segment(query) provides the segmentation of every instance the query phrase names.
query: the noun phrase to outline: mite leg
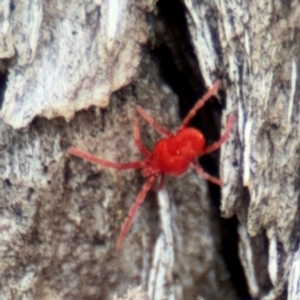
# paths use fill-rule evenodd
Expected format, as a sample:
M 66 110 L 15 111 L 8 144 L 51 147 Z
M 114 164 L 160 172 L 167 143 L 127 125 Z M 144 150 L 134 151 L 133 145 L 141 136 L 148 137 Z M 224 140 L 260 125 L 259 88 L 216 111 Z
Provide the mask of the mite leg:
M 227 140 L 231 131 L 233 126 L 234 120 L 235 119 L 233 114 L 231 114 L 228 119 L 225 129 L 225 130 L 219 141 L 218 141 L 207 147 L 204 151 L 203 155 L 207 154 L 216 150 Z
M 173 136 L 173 133 L 167 129 L 165 128 L 157 122 L 149 115 L 146 112 L 142 107 L 138 106 L 136 106 L 137 111 L 138 111 L 143 118 L 157 131 L 163 135 L 169 136 L 167 137 Z
M 146 195 L 150 189 L 155 179 L 155 176 L 152 176 L 145 182 L 133 205 L 131 207 L 128 214 L 127 218 L 123 224 L 121 230 L 121 232 L 119 236 L 117 242 L 116 247 L 119 251 L 121 249 L 125 238 L 131 226 L 133 219 L 137 212 L 140 206 L 143 202 L 145 198 Z
M 192 163 L 197 173 L 205 179 L 217 185 L 222 186 L 223 184 L 223 183 L 220 179 L 210 175 L 203 170 L 197 162 L 194 162 Z
M 178 130 L 179 131 L 186 127 L 190 121 L 196 114 L 197 111 L 201 109 L 206 102 L 213 96 L 215 95 L 220 85 L 220 81 L 216 81 L 214 84 L 201 99 L 199 99 L 192 109 L 190 111 L 183 121 Z
M 145 164 L 144 161 L 140 161 L 125 163 L 117 163 L 104 160 L 103 159 L 89 153 L 73 147 L 72 147 L 68 149 L 68 152 L 73 155 L 81 158 L 90 162 L 98 164 L 102 166 L 119 170 L 134 169 L 142 168 Z
M 140 136 L 139 125 L 138 120 L 136 120 L 134 124 L 134 131 L 133 129 L 134 135 L 134 140 L 136 144 L 136 145 L 139 150 L 144 156 L 149 158 L 152 154 L 152 152 L 147 149 L 142 143 Z

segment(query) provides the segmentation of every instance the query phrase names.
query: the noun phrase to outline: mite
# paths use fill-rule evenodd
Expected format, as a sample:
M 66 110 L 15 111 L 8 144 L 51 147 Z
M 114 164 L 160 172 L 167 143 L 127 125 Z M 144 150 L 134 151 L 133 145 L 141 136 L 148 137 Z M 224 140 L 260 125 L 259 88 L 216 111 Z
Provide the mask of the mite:
M 175 133 L 173 133 L 159 124 L 138 105 L 137 110 L 142 117 L 157 131 L 164 137 L 157 141 L 152 152 L 143 145 L 141 140 L 138 120 L 135 121 L 133 131 L 135 144 L 145 159 L 134 162 L 122 163 L 118 163 L 105 160 L 89 153 L 73 147 L 69 148 L 68 152 L 73 155 L 88 161 L 105 167 L 119 170 L 136 169 L 141 169 L 142 175 L 146 180 L 129 211 L 128 215 L 122 226 L 121 231 L 116 244 L 117 249 L 121 249 L 124 241 L 133 221 L 134 217 L 148 192 L 154 184 L 154 181 L 158 183 L 157 190 L 163 187 L 165 175 L 177 176 L 185 173 L 191 164 L 194 167 L 197 173 L 207 180 L 219 186 L 223 184 L 221 180 L 206 173 L 197 162 L 198 158 L 218 149 L 228 138 L 234 122 L 234 116 L 230 114 L 224 132 L 219 141 L 218 141 L 209 146 L 206 146 L 206 141 L 202 133 L 197 129 L 188 126 L 189 122 L 210 98 L 215 95 L 220 85 L 218 80 L 208 91 L 195 105 L 190 111 Z

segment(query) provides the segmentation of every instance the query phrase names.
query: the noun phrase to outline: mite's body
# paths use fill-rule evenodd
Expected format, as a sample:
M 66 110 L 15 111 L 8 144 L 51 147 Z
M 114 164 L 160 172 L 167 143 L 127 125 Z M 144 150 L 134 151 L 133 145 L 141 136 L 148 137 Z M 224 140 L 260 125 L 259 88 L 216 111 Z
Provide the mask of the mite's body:
M 220 82 L 216 82 L 210 90 L 198 101 L 179 127 L 175 134 L 160 125 L 140 107 L 138 105 L 137 110 L 146 121 L 156 130 L 165 137 L 156 142 L 153 153 L 143 145 L 140 136 L 138 121 L 135 122 L 134 129 L 134 140 L 139 150 L 145 157 L 144 159 L 136 162 L 126 163 L 120 163 L 110 162 L 86 152 L 73 147 L 69 149 L 69 153 L 89 161 L 103 166 L 120 170 L 131 169 L 141 169 L 143 176 L 147 179 L 130 210 L 128 216 L 123 225 L 117 243 L 117 248 L 120 249 L 128 232 L 134 217 L 139 207 L 142 203 L 146 195 L 158 178 L 160 188 L 164 183 L 164 175 L 177 176 L 183 174 L 189 167 L 191 163 L 197 172 L 206 179 L 218 185 L 222 185 L 222 181 L 210 175 L 203 170 L 197 162 L 197 158 L 201 156 L 216 150 L 227 140 L 234 121 L 233 115 L 230 116 L 224 133 L 219 141 L 207 147 L 205 139 L 201 132 L 194 128 L 188 126 L 189 122 L 210 97 L 214 95 L 219 88 Z

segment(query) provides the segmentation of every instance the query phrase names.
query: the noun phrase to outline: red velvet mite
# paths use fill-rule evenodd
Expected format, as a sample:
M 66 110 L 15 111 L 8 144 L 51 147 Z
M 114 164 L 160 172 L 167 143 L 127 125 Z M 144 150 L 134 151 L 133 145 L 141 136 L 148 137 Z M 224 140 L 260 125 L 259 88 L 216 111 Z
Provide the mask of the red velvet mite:
M 228 138 L 234 122 L 234 116 L 230 114 L 224 133 L 218 141 L 209 146 L 206 146 L 206 141 L 202 133 L 198 130 L 188 126 L 189 121 L 194 117 L 196 113 L 217 91 L 220 85 L 218 80 L 195 105 L 190 111 L 179 127 L 175 134 L 160 125 L 139 106 L 137 106 L 137 110 L 144 119 L 156 130 L 165 137 L 156 142 L 153 152 L 149 150 L 143 145 L 141 140 L 138 121 L 136 120 L 134 126 L 134 139 L 138 149 L 145 158 L 139 161 L 126 163 L 117 163 L 108 161 L 76 148 L 72 147 L 67 151 L 71 154 L 91 162 L 96 163 L 102 166 L 119 170 L 134 169 L 141 169 L 143 177 L 147 179 L 130 209 L 127 218 L 122 226 L 121 232 L 117 241 L 116 248 L 121 249 L 125 238 L 129 230 L 135 215 L 139 207 L 143 202 L 146 195 L 157 179 L 159 188 L 163 188 L 165 175 L 177 176 L 185 173 L 191 164 L 199 174 L 207 180 L 221 186 L 223 181 L 206 173 L 197 162 L 197 158 L 218 149 Z

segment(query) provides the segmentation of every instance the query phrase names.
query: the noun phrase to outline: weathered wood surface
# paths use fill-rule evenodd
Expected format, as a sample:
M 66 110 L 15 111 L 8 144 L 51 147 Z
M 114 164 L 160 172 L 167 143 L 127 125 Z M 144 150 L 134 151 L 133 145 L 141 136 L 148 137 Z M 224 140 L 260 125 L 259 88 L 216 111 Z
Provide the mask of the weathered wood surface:
M 151 45 L 160 43 L 159 38 L 164 36 L 175 54 L 177 50 L 158 12 L 154 9 L 155 1 L 90 1 L 20 1 L 1 2 L 0 41 L 0 54 L 9 73 L 1 111 L 0 198 L 0 258 L 0 299 L 112 299 L 115 294 L 125 295 L 127 288 L 140 286 L 154 299 L 237 299 L 221 250 L 219 213 L 211 202 L 206 183 L 192 171 L 181 177 L 167 179 L 167 188 L 156 202 L 156 193 L 150 193 L 140 210 L 122 251 L 115 251 L 115 243 L 124 217 L 142 185 L 143 179 L 136 171 L 119 172 L 98 167 L 69 156 L 66 151 L 71 144 L 113 161 L 132 161 L 140 158 L 133 141 L 132 126 L 136 113 L 133 104 L 140 104 L 160 122 L 172 130 L 180 123 L 176 96 L 161 77 L 157 62 L 143 44 L 150 38 Z M 226 184 L 222 189 L 221 213 L 225 218 L 238 215 L 239 254 L 251 296 L 262 299 L 297 299 L 299 276 L 298 222 L 299 182 L 299 101 L 298 83 L 300 6 L 298 2 L 272 1 L 198 1 L 184 0 L 185 16 L 196 56 L 206 86 L 210 86 L 214 80 L 221 79 L 227 96 L 222 123 L 233 110 L 237 121 L 229 142 L 222 147 L 220 175 Z M 143 141 L 150 147 L 159 136 L 142 122 Z
M 59 0 L 55 1 L 15 1 L 5 0 L 2 4 L 1 49 L 0 58 L 15 58 L 9 70 L 9 80 L 1 113 L 2 119 L 15 128 L 20 128 L 28 125 L 36 115 L 48 118 L 63 116 L 68 120 L 73 117 L 76 111 L 95 105 L 99 107 L 107 107 L 111 93 L 130 82 L 132 78 L 136 73 L 141 58 L 140 47 L 147 40 L 147 30 L 145 14 L 155 4 L 152 0 L 136 2 L 127 0 L 116 3 L 108 1 L 82 1 L 78 0 L 67 2 Z
M 221 212 L 225 218 L 237 213 L 239 221 L 239 253 L 246 275 L 251 296 L 266 299 L 285 298 L 286 283 L 288 282 L 288 299 L 300 299 L 299 288 L 299 273 L 295 272 L 288 278 L 292 264 L 299 266 L 297 251 L 299 247 L 299 141 L 299 85 L 298 81 L 299 65 L 299 25 L 300 9 L 299 2 L 273 1 L 215 1 L 214 5 L 209 2 L 196 4 L 186 0 L 189 22 L 202 73 L 208 83 L 212 73 L 216 73 L 224 67 L 228 111 L 234 110 L 237 117 L 237 121 L 233 143 L 227 143 L 222 149 L 221 162 L 223 178 L 228 183 L 222 190 L 222 203 Z M 268 256 L 262 255 L 263 245 L 263 236 L 266 236 Z M 270 280 L 272 289 L 266 289 L 266 276 Z M 216 16 L 212 22 L 210 16 Z

